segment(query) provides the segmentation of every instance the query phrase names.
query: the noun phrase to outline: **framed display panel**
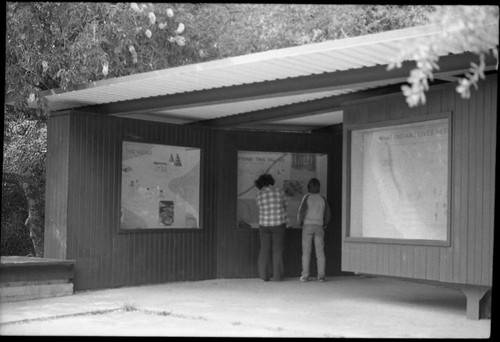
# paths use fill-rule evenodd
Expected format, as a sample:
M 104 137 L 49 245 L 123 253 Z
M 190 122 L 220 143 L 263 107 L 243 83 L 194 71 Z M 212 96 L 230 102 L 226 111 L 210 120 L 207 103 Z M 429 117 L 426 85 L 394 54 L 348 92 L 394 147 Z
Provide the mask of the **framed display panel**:
M 348 128 L 349 149 L 348 182 L 347 240 L 424 244 L 449 245 L 450 197 L 451 115 L 441 115 L 421 121 L 387 124 L 379 126 Z
M 155 143 L 131 141 L 122 141 L 122 148 L 120 231 L 137 231 L 167 229 L 200 229 L 200 169 L 201 149 L 192 147 L 167 145 Z
M 275 186 L 280 187 L 285 192 L 287 204 L 287 214 L 290 227 L 299 228 L 296 218 L 301 198 L 307 191 L 307 183 L 312 178 L 318 178 L 321 185 L 320 192 L 326 199 L 327 183 L 327 173 L 328 159 L 327 154 L 249 151 L 238 151 L 237 192 L 237 219 L 239 228 L 259 228 L 259 214 L 256 202 L 257 189 L 255 182 L 259 176 L 265 173 L 271 174 L 275 181 Z

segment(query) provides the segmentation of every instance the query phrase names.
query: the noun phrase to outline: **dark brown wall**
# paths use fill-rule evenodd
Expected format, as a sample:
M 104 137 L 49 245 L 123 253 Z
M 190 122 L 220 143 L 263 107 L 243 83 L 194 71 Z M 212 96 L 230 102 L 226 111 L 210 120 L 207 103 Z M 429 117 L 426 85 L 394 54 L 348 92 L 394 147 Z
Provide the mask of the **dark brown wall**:
M 67 217 L 67 207 L 69 155 L 69 126 L 70 120 L 69 116 L 63 116 L 55 120 L 51 119 L 49 125 L 47 141 L 46 182 L 45 223 L 44 252 L 45 257 L 50 257 L 58 259 L 66 259 Z
M 427 93 L 427 104 L 410 109 L 400 94 L 354 104 L 347 107 L 344 116 L 344 125 L 370 123 L 428 115 L 452 111 L 452 128 L 451 217 L 451 247 L 404 245 L 342 241 L 342 270 L 382 275 L 396 276 L 465 284 L 485 285 L 490 286 L 492 282 L 495 180 L 497 109 L 497 76 L 493 75 L 481 82 L 478 91 L 473 90 L 470 100 L 463 100 L 455 90 L 456 85 L 442 86 Z M 345 188 L 342 197 L 346 200 Z M 343 213 L 347 216 L 347 205 Z M 343 226 L 344 236 L 347 227 Z M 346 164 L 343 172 L 347 172 Z
M 257 231 L 241 231 L 236 228 L 236 194 L 237 150 L 287 151 L 329 153 L 328 196 L 335 216 L 326 235 L 327 270 L 330 275 L 340 271 L 341 134 L 284 134 L 253 132 L 227 132 L 189 126 L 181 126 L 103 116 L 78 112 L 67 112 L 49 118 L 46 231 L 45 257 L 75 260 L 75 289 L 80 290 L 199 279 L 256 277 L 259 243 Z M 202 230 L 119 233 L 120 202 L 121 144 L 123 138 L 141 139 L 166 144 L 196 146 L 202 148 L 201 215 Z M 300 272 L 300 230 L 287 233 L 286 268 L 288 274 L 298 276 Z
M 46 239 L 45 257 L 61 257 L 75 261 L 75 289 L 81 289 L 115 287 L 127 285 L 213 278 L 215 274 L 215 242 L 216 227 L 214 217 L 211 213 L 215 210 L 215 162 L 217 152 L 214 148 L 214 133 L 210 131 L 135 120 L 129 120 L 75 112 L 67 115 L 51 117 L 49 121 L 50 142 L 49 148 L 53 148 L 49 162 L 47 203 L 51 203 L 47 212 Z M 197 146 L 202 147 L 202 179 L 201 200 L 203 204 L 202 215 L 202 229 L 183 232 L 160 232 L 118 233 L 120 205 L 121 142 L 124 137 L 154 141 L 170 144 Z M 69 160 L 59 153 L 64 147 L 69 134 Z M 64 211 L 67 205 L 67 222 L 62 213 L 52 223 L 51 214 Z M 57 242 L 51 243 L 47 240 L 52 240 L 67 229 L 66 247 L 62 238 L 56 238 Z
M 340 273 L 341 219 L 341 206 L 342 138 L 340 134 L 313 134 L 245 132 L 227 131 L 221 133 L 219 141 L 220 158 L 219 162 L 221 166 L 219 173 L 218 223 L 217 240 L 217 278 L 239 278 L 258 277 L 257 266 L 257 261 L 259 250 L 259 239 L 258 230 L 237 228 L 236 210 L 237 198 L 237 151 L 263 151 L 328 153 L 328 184 L 327 195 L 332 211 L 332 219 L 325 234 L 326 273 L 330 276 Z M 299 277 L 301 270 L 301 229 L 287 229 L 285 239 L 285 276 L 294 277 Z M 314 255 L 311 264 L 311 274 L 315 272 Z

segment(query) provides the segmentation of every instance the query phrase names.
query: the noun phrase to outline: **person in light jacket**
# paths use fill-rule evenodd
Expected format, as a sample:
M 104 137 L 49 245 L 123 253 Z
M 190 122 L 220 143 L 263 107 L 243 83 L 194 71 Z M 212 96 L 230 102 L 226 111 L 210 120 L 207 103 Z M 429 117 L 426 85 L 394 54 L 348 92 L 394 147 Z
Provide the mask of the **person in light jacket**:
M 331 215 L 329 205 L 325 197 L 319 194 L 320 190 L 320 181 L 316 178 L 312 178 L 308 183 L 308 193 L 303 196 L 298 210 L 297 219 L 298 223 L 302 226 L 302 271 L 300 281 L 308 281 L 310 273 L 309 270 L 312 246 L 312 241 L 314 241 L 317 263 L 317 276 L 319 281 L 325 281 L 325 266 L 326 262 L 324 250 L 324 231 L 330 219 Z

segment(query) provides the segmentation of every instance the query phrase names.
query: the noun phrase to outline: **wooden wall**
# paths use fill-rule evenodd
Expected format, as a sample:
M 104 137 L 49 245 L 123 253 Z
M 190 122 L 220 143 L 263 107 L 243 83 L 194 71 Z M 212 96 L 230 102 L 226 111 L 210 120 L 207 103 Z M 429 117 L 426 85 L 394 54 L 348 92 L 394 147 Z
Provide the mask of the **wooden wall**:
M 349 124 L 371 123 L 452 111 L 452 128 L 451 217 L 451 243 L 450 247 L 342 241 L 342 270 L 364 273 L 412 278 L 454 283 L 492 286 L 495 183 L 497 108 L 497 75 L 495 74 L 480 82 L 478 91 L 472 90 L 470 100 L 463 100 L 455 90 L 455 85 L 440 86 L 428 92 L 426 105 L 410 109 L 401 94 L 382 97 L 378 99 L 351 104 L 344 110 L 344 131 Z M 345 206 L 343 213 L 343 237 L 348 229 L 345 224 L 349 207 Z M 346 201 L 347 189 L 344 183 L 342 200 Z M 344 180 L 348 167 L 344 161 Z M 344 158 L 348 152 L 344 149 Z
M 340 273 L 341 153 L 341 134 L 284 134 L 253 132 L 228 132 L 190 126 L 179 126 L 70 111 L 49 117 L 48 160 L 45 241 L 45 257 L 50 258 L 75 260 L 75 289 L 79 290 L 203 279 L 257 277 L 258 231 L 239 231 L 236 226 L 236 194 L 237 150 L 316 152 L 329 154 L 328 196 L 331 201 L 334 216 L 326 235 L 327 275 Z M 120 203 L 121 144 L 123 138 L 139 139 L 166 144 L 196 146 L 202 149 L 201 182 L 201 230 L 119 233 Z M 286 261 L 286 273 L 292 276 L 300 276 L 300 230 L 287 232 Z
M 69 129 L 70 117 L 66 115 L 60 117 L 56 120 L 50 118 L 47 140 L 46 181 L 45 221 L 44 248 L 44 253 L 45 257 L 66 260 L 67 220 L 68 186 L 69 168 Z
M 257 229 L 241 229 L 237 227 L 236 211 L 237 197 L 237 151 L 244 151 L 299 152 L 328 153 L 328 184 L 327 195 L 332 211 L 332 219 L 325 233 L 326 275 L 330 276 L 340 274 L 341 220 L 341 183 L 342 139 L 341 134 L 316 134 L 276 133 L 226 131 L 221 133 L 218 148 L 221 152 L 219 156 L 219 162 L 221 166 L 219 173 L 218 223 L 217 240 L 217 278 L 241 278 L 258 277 L 257 266 L 257 261 L 259 250 L 259 235 Z M 285 250 L 284 260 L 286 277 L 299 277 L 301 270 L 301 229 L 287 229 L 285 236 Z M 312 255 L 311 274 L 315 275 L 315 257 Z
M 215 217 L 211 214 L 215 209 L 216 180 L 214 163 L 217 152 L 214 147 L 214 132 L 207 130 L 93 115 L 86 113 L 73 112 L 66 115 L 51 117 L 49 121 L 49 160 L 48 179 L 46 237 L 45 257 L 75 260 L 75 286 L 76 290 L 187 280 L 207 279 L 215 277 L 215 240 L 216 232 Z M 118 233 L 120 213 L 120 202 L 121 144 L 124 137 L 149 140 L 170 144 L 197 146 L 202 147 L 202 179 L 201 200 L 204 205 L 201 214 L 203 226 L 201 230 L 181 232 L 160 232 Z M 69 150 L 65 157 L 59 153 L 66 149 L 69 136 Z M 67 212 L 60 215 L 52 222 L 52 213 Z M 66 234 L 66 244 L 63 240 L 62 234 Z M 55 236 L 58 242 L 51 243 Z

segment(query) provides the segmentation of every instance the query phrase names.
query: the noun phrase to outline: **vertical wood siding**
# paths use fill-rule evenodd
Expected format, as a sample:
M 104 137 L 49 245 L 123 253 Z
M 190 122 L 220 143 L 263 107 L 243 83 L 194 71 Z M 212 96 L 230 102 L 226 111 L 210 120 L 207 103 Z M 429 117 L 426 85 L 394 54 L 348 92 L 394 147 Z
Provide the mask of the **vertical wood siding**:
M 67 218 L 67 192 L 69 143 L 69 124 L 70 120 L 68 114 L 63 116 L 53 117 L 48 120 L 46 183 L 45 222 L 44 257 L 66 260 Z
M 254 229 L 237 229 L 236 209 L 237 201 L 237 151 L 268 151 L 328 153 L 328 182 L 327 196 L 332 209 L 332 220 L 325 235 L 325 251 L 327 262 L 326 271 L 328 275 L 340 274 L 341 210 L 341 183 L 342 139 L 340 134 L 310 134 L 222 131 L 218 140 L 218 162 L 220 166 L 218 170 L 218 180 L 217 219 L 218 224 L 217 239 L 217 278 L 239 278 L 258 277 L 257 262 L 260 245 L 258 230 Z M 285 237 L 285 250 L 284 254 L 285 270 L 285 276 L 299 276 L 301 269 L 301 229 L 287 229 Z M 314 274 L 316 265 L 312 262 L 310 271 Z
M 370 123 L 452 111 L 451 200 L 451 247 L 403 245 L 342 241 L 342 270 L 455 283 L 491 286 L 492 282 L 496 152 L 497 88 L 497 76 L 493 75 L 481 82 L 477 91 L 472 90 L 470 100 L 463 100 L 455 90 L 455 85 L 444 86 L 431 90 L 427 95 L 427 105 L 409 109 L 402 95 L 390 96 L 375 100 L 350 105 L 345 111 L 344 124 Z M 343 210 L 343 237 L 346 230 L 347 206 Z M 347 186 L 343 184 L 343 200 L 347 201 Z M 347 171 L 347 166 L 344 157 L 344 177 Z
M 67 223 L 63 215 L 54 215 L 56 221 L 47 223 L 48 233 L 53 235 L 67 227 L 67 244 L 64 259 L 75 259 L 75 288 L 78 290 L 164 282 L 215 278 L 215 241 L 216 223 L 213 216 L 216 189 L 215 166 L 214 133 L 205 129 L 189 128 L 152 122 L 123 119 L 74 112 L 63 118 L 53 118 L 50 122 L 60 122 L 64 129 L 51 128 L 49 163 L 48 204 L 48 218 L 56 211 L 65 211 L 64 207 L 67 202 Z M 176 232 L 171 231 L 130 233 L 118 233 L 120 210 L 121 185 L 119 176 L 121 171 L 121 145 L 123 137 L 134 137 L 165 144 L 198 146 L 202 149 L 201 210 L 202 229 L 196 231 Z M 63 252 L 59 251 L 49 243 L 46 248 L 47 257 L 63 256 Z M 70 142 L 66 160 L 68 165 L 65 170 L 64 153 L 57 157 L 68 138 Z M 57 177 L 69 177 L 67 182 L 62 181 Z M 53 158 L 62 158 L 58 162 Z
M 236 204 L 237 150 L 249 150 L 329 153 L 328 196 L 333 216 L 325 237 L 325 249 L 327 260 L 327 275 L 340 274 L 341 209 L 342 134 L 303 134 L 224 131 L 117 118 L 70 111 L 65 116 L 50 117 L 47 192 L 46 257 L 75 260 L 75 289 L 80 290 L 199 279 L 257 277 L 257 258 L 260 244 L 257 230 L 247 231 L 236 229 Z M 123 138 L 131 137 L 165 144 L 199 146 L 202 151 L 201 174 L 201 230 L 177 232 L 169 231 L 130 233 L 119 233 L 121 184 L 120 179 L 122 157 L 121 146 Z M 288 230 L 286 237 L 285 262 L 287 276 L 299 276 L 301 267 L 301 230 Z

